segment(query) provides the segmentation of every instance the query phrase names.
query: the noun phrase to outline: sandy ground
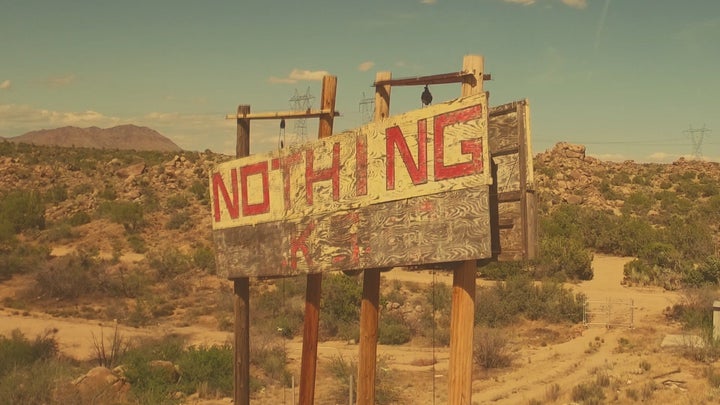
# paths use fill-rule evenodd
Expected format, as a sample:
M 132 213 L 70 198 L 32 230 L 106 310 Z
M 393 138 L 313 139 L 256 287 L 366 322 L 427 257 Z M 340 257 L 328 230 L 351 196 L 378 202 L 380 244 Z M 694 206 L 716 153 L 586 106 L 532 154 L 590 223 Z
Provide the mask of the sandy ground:
M 522 340 L 514 339 L 514 366 L 508 369 L 489 372 L 476 371 L 473 384 L 473 403 L 516 404 L 534 400 L 551 403 L 569 403 L 571 388 L 582 382 L 592 381 L 599 372 L 607 373 L 618 385 L 616 397 L 608 402 L 633 403 L 624 396 L 626 390 L 654 381 L 653 376 L 681 369 L 680 373 L 671 373 L 685 383 L 678 389 L 666 388 L 662 379 L 655 382 L 657 389 L 652 399 L 668 403 L 696 403 L 695 390 L 703 391 L 701 372 L 691 364 L 682 363 L 683 359 L 659 349 L 665 333 L 678 333 L 678 325 L 668 325 L 661 312 L 679 299 L 678 294 L 657 288 L 625 287 L 621 285 L 623 265 L 631 259 L 596 255 L 593 263 L 595 276 L 593 280 L 569 286 L 577 291 L 582 292 L 594 303 L 591 307 L 603 309 L 602 302 L 633 302 L 632 329 L 627 316 L 616 320 L 624 324 L 606 328 L 602 316 L 596 315 L 594 319 L 600 323 L 576 327 L 567 332 L 576 337 L 559 344 L 538 345 L 524 344 Z M 449 350 L 445 347 L 387 346 L 379 345 L 378 356 L 385 358 L 393 380 L 407 398 L 403 403 L 422 404 L 444 404 L 447 399 L 447 377 Z M 30 337 L 49 329 L 56 329 L 61 352 L 79 359 L 89 359 L 93 353 L 93 340 L 112 333 L 115 324 L 69 318 L 55 318 L 43 313 L 4 308 L 0 312 L 0 334 L 7 334 L 18 328 Z M 315 404 L 336 404 L 322 397 L 338 383 L 324 369 L 330 360 L 339 355 L 347 359 L 356 359 L 358 346 L 352 342 L 320 342 L 318 349 L 318 372 Z M 120 332 L 127 338 L 173 333 L 185 335 L 191 344 L 225 343 L 232 338 L 231 334 L 198 326 L 176 327 L 160 325 L 139 329 L 120 325 Z M 433 280 L 451 285 L 453 276 L 448 272 L 415 271 L 409 272 L 396 269 L 383 274 L 383 280 L 398 280 L 429 285 Z M 291 403 L 292 393 L 289 389 L 264 391 L 253 398 L 253 402 L 264 404 Z M 292 372 L 298 379 L 302 345 L 301 338 L 286 342 Z M 25 282 L 16 278 L 0 284 L 0 300 L 10 295 Z M 634 350 L 619 351 L 621 338 Z M 651 364 L 651 369 L 637 371 L 642 360 Z M 549 391 L 555 383 L 559 386 L 559 394 L 551 397 Z M 434 366 L 428 365 L 433 356 L 438 360 Z

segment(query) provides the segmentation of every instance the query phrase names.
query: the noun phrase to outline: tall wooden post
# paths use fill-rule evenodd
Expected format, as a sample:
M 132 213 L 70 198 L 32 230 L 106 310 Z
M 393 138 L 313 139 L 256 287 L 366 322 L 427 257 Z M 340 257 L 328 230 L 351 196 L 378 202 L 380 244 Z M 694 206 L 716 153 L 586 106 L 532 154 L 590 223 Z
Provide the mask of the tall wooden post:
M 453 277 L 451 320 L 448 403 L 452 405 L 470 405 L 472 393 L 472 362 L 475 294 L 476 290 L 476 260 L 468 260 L 463 262 L 454 270 Z M 483 89 L 483 78 L 484 62 L 482 56 L 476 55 L 466 55 L 463 60 L 463 71 L 474 73 L 472 79 L 461 83 L 461 96 L 467 96 L 481 93 Z
M 360 324 L 359 351 L 357 391 L 357 405 L 375 405 L 375 387 L 379 312 L 380 278 L 380 269 L 365 269 L 363 273 L 363 292 L 361 305 Z M 390 85 L 376 86 L 374 121 L 380 121 L 389 116 Z M 391 72 L 377 72 L 376 81 L 391 79 Z
M 316 373 L 319 319 L 322 282 L 322 273 L 315 273 L 307 275 L 306 301 L 305 310 L 303 340 L 299 394 L 299 405 L 312 405 L 314 401 L 314 396 Z M 319 122 L 318 137 L 323 138 L 331 136 L 333 127 L 337 80 L 336 76 L 324 76 L 323 80 L 321 100 L 321 109 L 329 109 L 332 113 L 321 116 Z
M 234 286 L 234 313 L 235 317 L 234 328 L 234 404 L 241 405 L 250 405 L 250 378 L 249 367 L 250 361 L 249 348 L 250 344 L 249 333 L 249 278 L 245 277 L 233 280 Z M 244 157 L 249 155 L 249 145 L 250 123 L 248 119 L 237 118 L 236 158 Z M 239 105 L 238 110 L 238 117 L 250 112 L 250 105 Z

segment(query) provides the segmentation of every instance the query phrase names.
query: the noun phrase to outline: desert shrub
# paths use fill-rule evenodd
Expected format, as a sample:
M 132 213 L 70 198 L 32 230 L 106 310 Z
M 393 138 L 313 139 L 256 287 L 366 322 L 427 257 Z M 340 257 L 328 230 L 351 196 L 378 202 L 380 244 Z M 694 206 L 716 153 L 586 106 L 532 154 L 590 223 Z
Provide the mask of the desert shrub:
M 172 230 L 182 229 L 185 230 L 189 229 L 192 225 L 191 217 L 189 213 L 185 211 L 179 211 L 171 214 L 169 219 L 165 226 L 165 229 Z
M 119 331 L 117 322 L 116 322 L 112 335 L 106 338 L 104 330 L 101 325 L 98 337 L 93 333 L 91 333 L 93 345 L 94 360 L 96 361 L 98 365 L 103 367 L 112 368 L 116 366 L 118 361 L 128 349 L 128 344 Z
M 251 305 L 254 305 L 255 317 L 253 323 L 262 333 L 269 335 L 278 334 L 286 338 L 291 338 L 300 331 L 303 324 L 304 314 L 301 308 L 300 302 L 300 298 L 292 294 L 286 280 L 281 280 L 277 282 L 275 289 L 263 292 Z
M 177 210 L 184 209 L 190 205 L 188 198 L 185 194 L 175 194 L 168 197 L 166 204 L 166 211 L 171 212 Z
M 76 376 L 78 371 L 69 362 L 58 360 L 35 362 L 13 369 L 5 375 L 0 377 L 0 403 L 16 405 L 57 404 L 78 403 L 79 398 L 74 391 L 65 392 L 60 389 L 64 384 L 70 385 L 70 381 Z
M 223 345 L 203 346 L 191 346 L 185 349 L 177 361 L 182 377 L 180 381 L 180 391 L 189 394 L 203 390 L 209 390 L 213 396 L 218 397 L 231 396 L 233 392 L 233 361 L 234 351 L 232 345 L 227 344 Z
M 117 199 L 117 193 L 113 185 L 111 184 L 106 184 L 104 188 L 98 193 L 98 197 L 105 200 L 112 201 Z
M 653 201 L 651 197 L 645 193 L 637 191 L 639 192 L 634 192 L 625 198 L 625 201 L 621 210 L 624 214 L 629 215 L 635 215 L 642 216 L 646 214 L 648 210 L 652 207 Z
M 89 183 L 82 183 L 72 188 L 72 194 L 75 195 L 90 194 L 94 192 L 93 186 Z
M 264 379 L 265 383 L 278 382 L 285 386 L 290 385 L 292 376 L 287 367 L 287 354 L 285 350 L 281 345 L 269 343 L 265 343 L 255 347 L 251 347 L 250 362 L 261 370 L 266 378 Z
M 362 294 L 362 286 L 359 277 L 355 276 L 349 276 L 342 274 L 330 274 L 323 277 L 323 293 L 321 301 L 321 320 L 320 324 L 321 332 L 324 338 L 336 337 L 341 337 L 345 339 L 356 338 L 359 332 L 358 328 L 359 322 L 359 312 Z
M 40 193 L 36 191 L 24 191 L 20 190 L 11 192 L 0 199 L 0 223 L 0 227 L 10 227 L 16 234 L 27 229 L 45 229 L 45 208 Z
M 720 281 L 720 258 L 716 256 L 710 256 L 703 262 L 698 265 L 688 269 L 684 273 L 684 282 L 687 286 L 694 287 L 699 287 L 707 285 L 717 285 Z
M 606 397 L 602 387 L 595 382 L 591 383 L 582 383 L 572 388 L 571 397 L 573 401 L 586 405 L 598 405 L 603 404 Z
M 474 333 L 474 346 L 473 357 L 476 364 L 485 369 L 502 368 L 509 367 L 512 362 L 512 357 L 508 345 L 508 336 L 499 330 L 485 327 L 477 327 Z
M 356 360 L 347 360 L 341 355 L 331 357 L 328 367 L 329 372 L 337 381 L 336 388 L 332 391 L 333 398 L 337 401 L 348 401 L 348 394 L 350 389 L 352 389 L 353 397 L 357 399 L 357 385 L 353 382 L 357 381 L 358 365 Z M 354 376 L 352 377 L 353 385 L 350 387 L 351 380 L 350 375 Z
M 695 216 L 682 218 L 676 217 L 671 219 L 662 234 L 662 240 L 667 243 L 673 245 L 682 255 L 684 259 L 694 262 L 700 261 L 715 253 L 715 247 L 712 234 L 713 233 L 706 219 Z
M 543 319 L 553 322 L 570 322 L 577 323 L 582 320 L 582 310 L 585 300 L 584 294 L 576 294 L 558 284 L 549 282 L 535 284 L 526 276 L 524 277 L 513 277 L 492 287 L 478 289 L 475 314 L 476 324 L 492 327 L 503 326 L 511 323 L 521 316 L 531 319 Z
M 197 268 L 206 271 L 211 274 L 216 274 L 217 270 L 216 267 L 215 254 L 213 248 L 202 245 L 204 246 L 197 246 L 193 252 L 193 262 Z
M 150 267 L 156 270 L 161 279 L 168 279 L 191 270 L 192 259 L 175 247 L 165 247 L 148 255 Z
M 146 253 L 147 249 L 144 239 L 140 235 L 136 234 L 128 234 L 127 237 L 127 241 L 132 251 L 136 253 Z
M 625 284 L 645 286 L 650 285 L 656 285 L 661 286 L 669 290 L 674 290 L 679 288 L 682 284 L 683 275 L 671 269 L 652 264 L 640 259 L 635 259 L 625 264 L 624 269 L 624 278 L 623 283 Z
M 380 317 L 378 335 L 378 340 L 379 344 L 397 345 L 403 344 L 409 342 L 412 337 L 412 331 L 411 329 L 402 317 L 396 314 L 388 314 L 388 315 Z
M 40 266 L 49 257 L 49 249 L 43 245 L 37 245 L 13 243 L 3 243 L 0 240 L 0 281 L 8 278 L 15 274 L 28 272 Z
M 99 287 L 98 280 L 99 264 L 94 258 L 84 252 L 79 253 L 72 253 L 65 256 L 55 258 L 48 262 L 45 267 L 38 272 L 36 276 L 36 284 L 41 294 L 60 299 L 73 299 L 89 293 L 97 291 Z
M 127 232 L 137 232 L 145 223 L 142 205 L 133 202 L 123 201 L 106 201 L 99 206 L 99 214 L 102 216 L 107 218 L 116 223 L 123 225 L 123 226 Z
M 333 399 L 338 403 L 348 402 L 349 386 L 353 393 L 353 398 L 357 398 L 356 383 L 358 379 L 358 365 L 356 360 L 349 361 L 341 356 L 335 356 L 330 361 L 329 367 L 330 373 L 336 378 L 337 383 L 331 393 Z M 380 405 L 400 403 L 401 396 L 398 388 L 393 378 L 393 372 L 387 367 L 388 357 L 382 355 L 378 357 L 376 364 L 376 375 L 375 404 Z M 350 376 L 353 375 L 353 385 L 350 387 Z
M 68 197 L 67 185 L 62 184 L 54 185 L 46 191 L 44 197 L 44 201 L 55 204 L 61 202 L 65 201 Z
M 75 213 L 68 218 L 68 223 L 72 226 L 77 226 L 85 224 L 91 222 L 91 218 L 89 214 L 88 214 L 84 211 L 80 211 Z
M 430 287 L 424 290 L 424 299 L 429 310 L 423 312 L 419 320 L 420 326 L 420 334 L 426 338 L 430 339 L 434 344 L 444 346 L 449 345 L 450 341 L 450 316 L 452 295 L 452 291 L 451 287 L 441 282 L 437 283 L 433 282 Z
M 48 330 L 44 334 L 36 336 L 35 340 L 29 340 L 20 330 L 16 329 L 11 332 L 9 337 L 0 335 L 0 377 L 4 376 L 16 368 L 52 358 L 58 353 L 58 344 L 55 338 L 56 331 L 52 330 Z
M 64 222 L 56 224 L 47 230 L 45 237 L 48 242 L 55 242 L 63 240 L 67 240 L 75 238 L 75 235 L 70 224 Z
M 711 288 L 695 288 L 683 290 L 680 302 L 672 306 L 667 316 L 671 319 L 681 322 L 686 329 L 695 330 L 699 330 L 707 334 L 712 334 L 713 301 L 717 298 L 717 293 Z
M 540 244 L 540 255 L 537 272 L 541 275 L 547 277 L 555 277 L 561 279 L 567 278 L 585 280 L 590 280 L 593 276 L 592 261 L 593 255 L 589 250 L 583 247 L 581 240 L 560 237 L 544 238 Z
M 190 192 L 195 196 L 196 200 L 204 204 L 209 204 L 210 197 L 208 183 L 199 180 L 195 180 L 190 187 Z
M 493 261 L 479 268 L 481 277 L 490 280 L 506 280 L 507 278 L 520 275 L 524 272 L 528 271 L 528 264 L 524 262 L 518 261 L 503 262 L 497 261 Z
M 125 367 L 125 376 L 130 383 L 131 393 L 135 400 L 140 403 L 167 404 L 178 402 L 172 399 L 170 395 L 178 390 L 177 379 L 172 376 L 166 368 L 152 367 L 151 362 L 157 360 L 169 361 L 174 363 L 182 356 L 184 342 L 181 338 L 174 336 L 167 336 L 159 338 L 150 338 L 137 341 L 129 347 L 120 360 Z

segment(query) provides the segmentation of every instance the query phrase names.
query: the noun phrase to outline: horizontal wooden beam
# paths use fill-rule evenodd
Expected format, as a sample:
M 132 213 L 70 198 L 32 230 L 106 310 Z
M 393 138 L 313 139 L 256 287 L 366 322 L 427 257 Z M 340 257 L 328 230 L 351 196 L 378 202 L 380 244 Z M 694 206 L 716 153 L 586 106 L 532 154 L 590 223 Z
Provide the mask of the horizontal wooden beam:
M 318 110 L 311 110 L 309 109 L 305 111 L 284 111 L 276 112 L 254 113 L 230 115 L 226 115 L 226 119 L 245 119 L 249 120 L 270 119 L 292 119 L 315 118 L 331 115 L 335 117 L 340 116 L 339 112 L 326 109 Z
M 373 87 L 388 85 L 395 86 L 405 86 L 426 85 L 437 84 L 460 83 L 474 76 L 473 72 L 451 72 L 453 73 L 448 73 L 425 76 L 419 76 L 415 77 L 380 80 L 373 83 Z M 487 81 L 492 79 L 490 74 L 484 74 L 482 79 Z
M 521 200 L 521 192 L 518 190 L 514 190 L 516 191 L 511 191 L 499 193 L 498 196 L 498 202 L 502 203 L 511 202 L 516 202 Z

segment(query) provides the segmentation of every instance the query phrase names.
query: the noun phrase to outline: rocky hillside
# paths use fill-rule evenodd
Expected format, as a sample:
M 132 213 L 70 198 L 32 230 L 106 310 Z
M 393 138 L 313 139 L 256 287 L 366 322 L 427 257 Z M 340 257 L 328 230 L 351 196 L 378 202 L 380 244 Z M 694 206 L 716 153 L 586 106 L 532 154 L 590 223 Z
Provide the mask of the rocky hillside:
M 720 164 L 716 162 L 693 161 L 682 158 L 670 164 L 638 163 L 633 161 L 617 162 L 602 161 L 587 155 L 585 146 L 565 143 L 558 143 L 551 149 L 538 154 L 535 159 L 535 184 L 542 201 L 551 206 L 565 203 L 621 213 L 626 203 L 643 205 L 633 214 L 652 217 L 661 215 L 668 206 L 663 200 L 684 200 L 688 202 L 705 202 L 720 193 Z
M 105 129 L 96 127 L 82 128 L 71 126 L 53 129 L 46 129 L 28 132 L 22 135 L 6 139 L 13 142 L 19 142 L 40 145 L 48 145 L 66 147 L 78 147 L 104 149 L 139 150 L 150 151 L 164 151 L 169 152 L 178 151 L 182 149 L 169 139 L 151 128 L 132 125 L 122 125 Z

